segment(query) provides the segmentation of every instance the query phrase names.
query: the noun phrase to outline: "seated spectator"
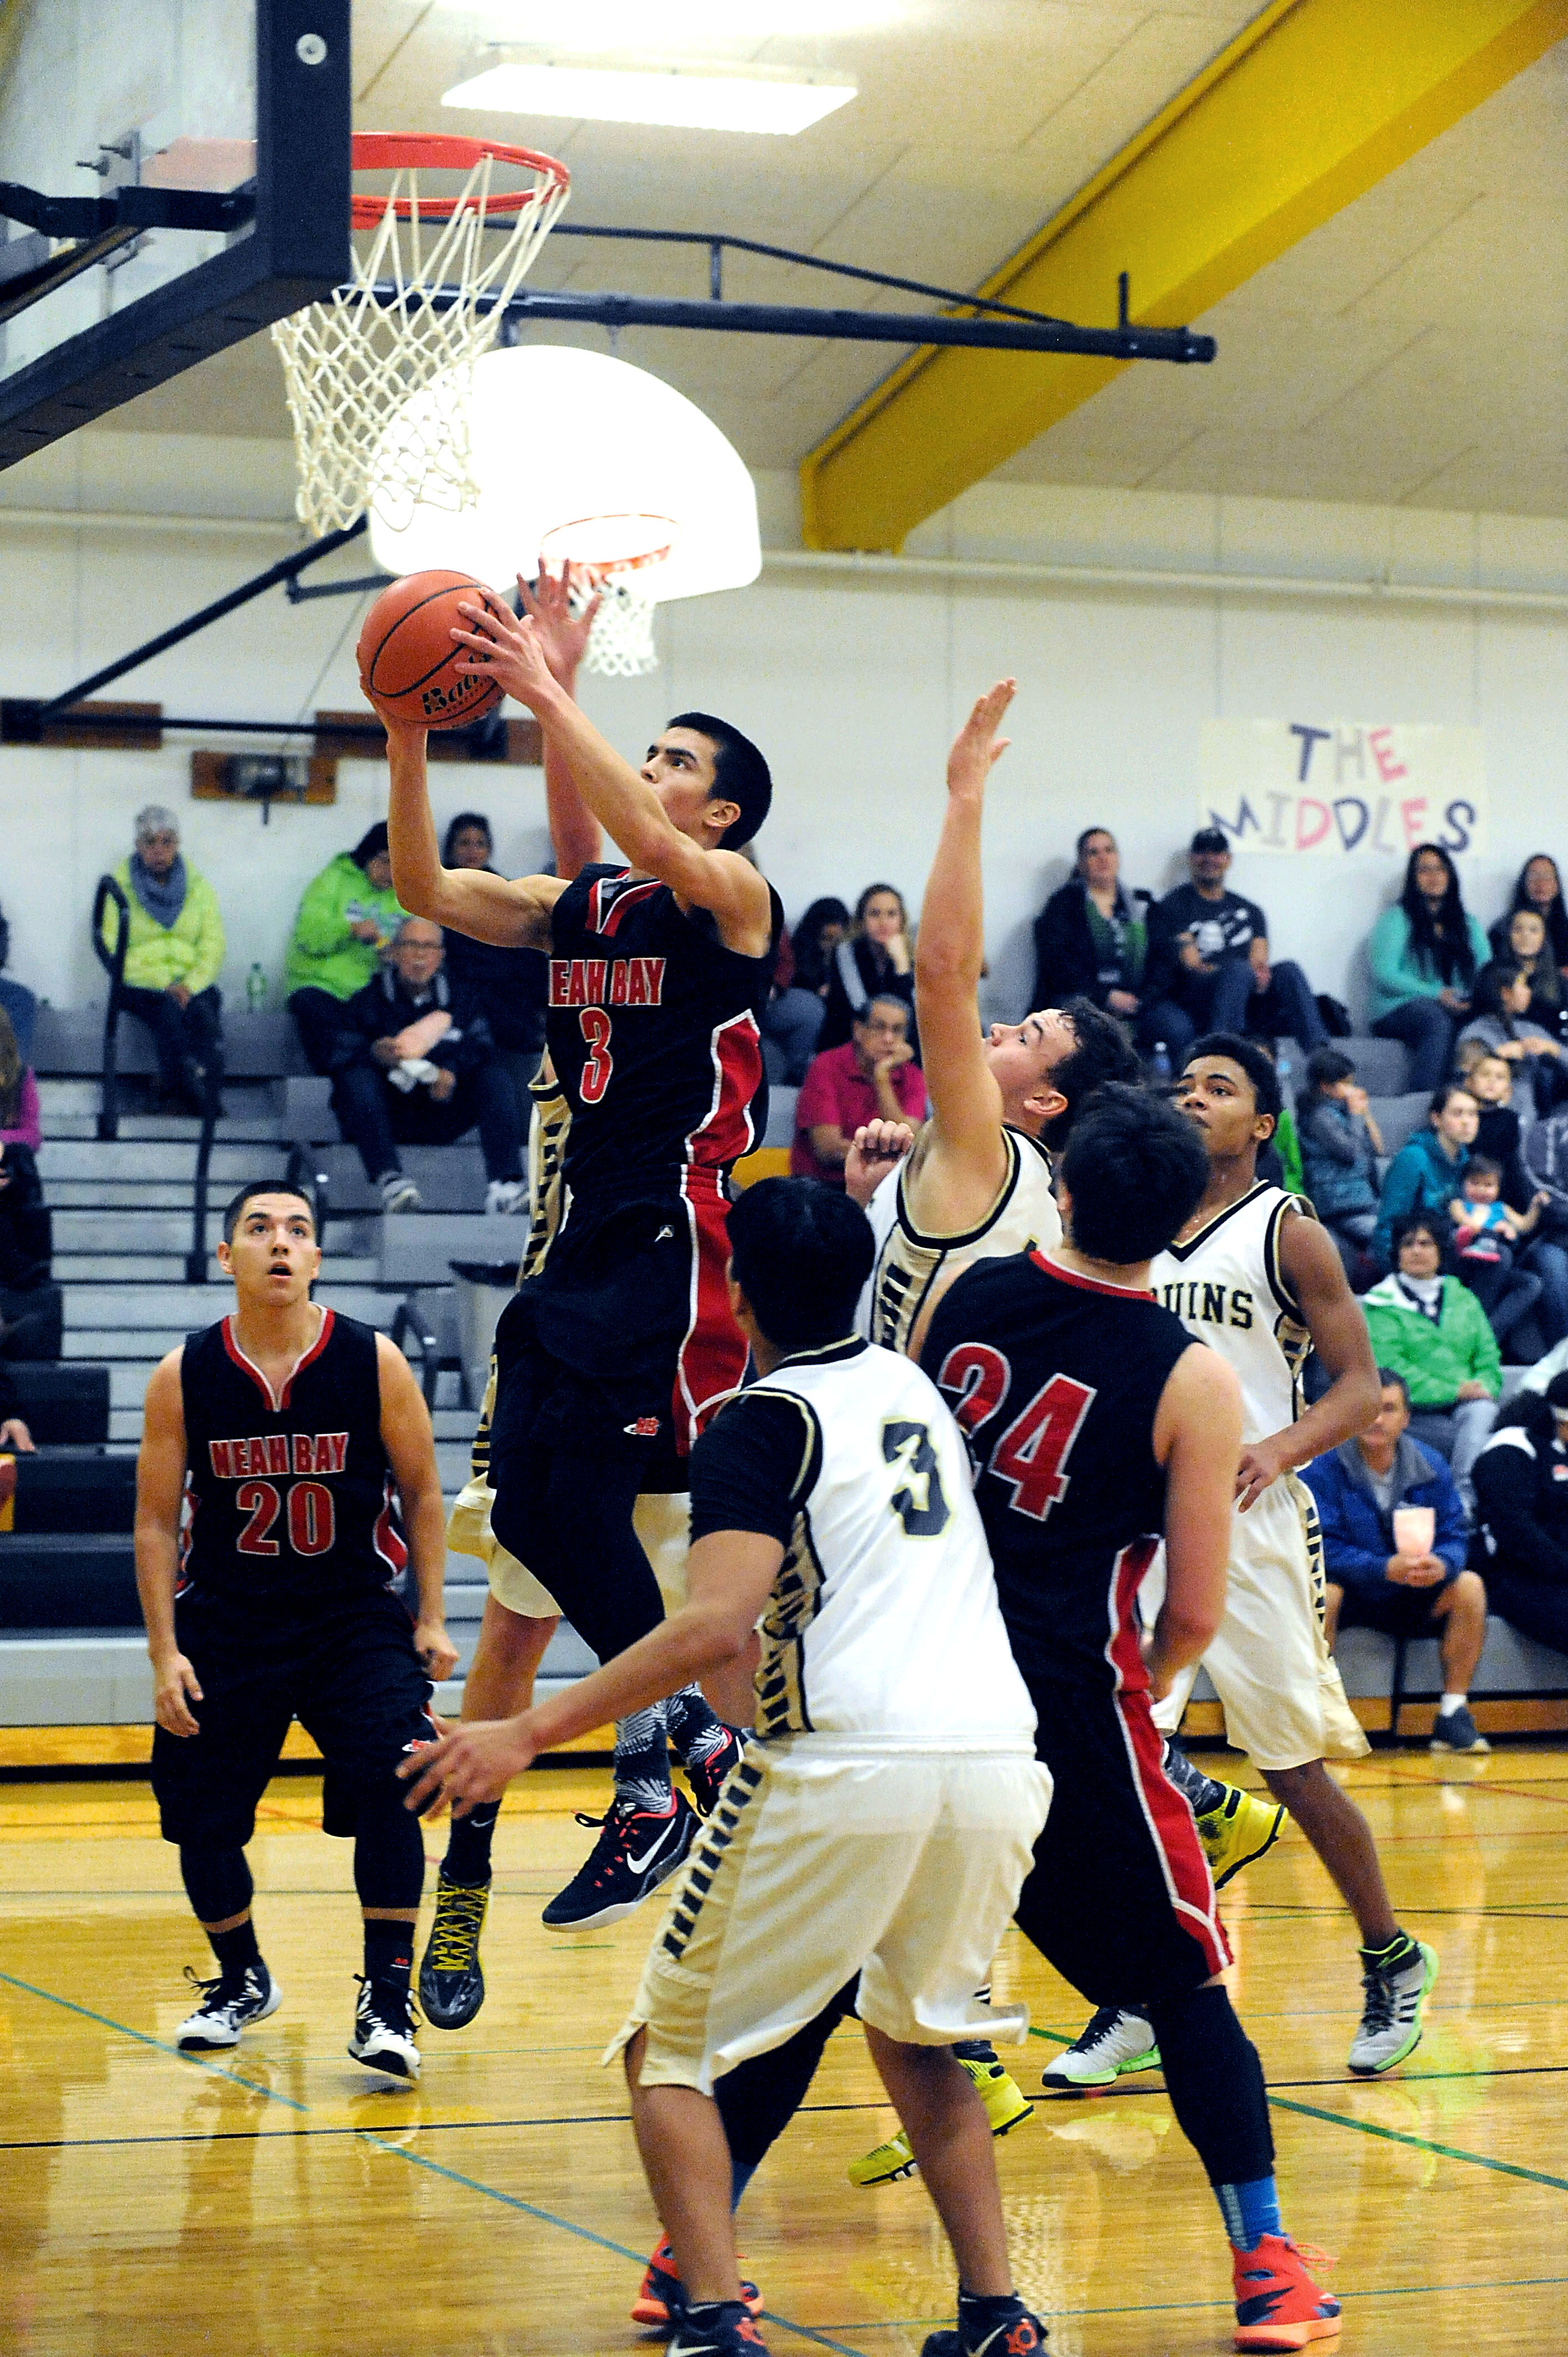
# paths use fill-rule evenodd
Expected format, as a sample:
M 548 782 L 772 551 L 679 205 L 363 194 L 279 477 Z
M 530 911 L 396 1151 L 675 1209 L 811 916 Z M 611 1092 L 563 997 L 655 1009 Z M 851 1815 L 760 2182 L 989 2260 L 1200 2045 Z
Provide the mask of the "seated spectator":
M 1533 1204 L 1529 1214 L 1513 1215 L 1500 1200 L 1501 1166 L 1490 1157 L 1473 1153 L 1469 1157 L 1458 1194 L 1449 1205 L 1458 1274 L 1482 1303 L 1500 1347 L 1538 1301 L 1541 1289 L 1540 1279 L 1516 1265 L 1516 1245 L 1538 1224 L 1541 1204 Z
M 1415 1211 L 1399 1219 L 1393 1232 L 1394 1272 L 1364 1296 L 1361 1302 L 1376 1361 L 1404 1380 L 1412 1406 L 1412 1429 L 1415 1437 L 1445 1457 L 1467 1509 L 1471 1501 L 1469 1471 L 1492 1426 L 1501 1381 L 1498 1345 L 1477 1299 L 1455 1276 L 1441 1272 L 1447 1219 Z
M 1363 1432 L 1304 1467 L 1301 1474 L 1317 1502 L 1326 1571 L 1326 1635 L 1332 1649 L 1339 1628 L 1368 1627 L 1400 1639 L 1434 1638 L 1439 1645 L 1444 1686 L 1430 1745 L 1435 1752 L 1485 1752 L 1491 1749 L 1477 1729 L 1468 1706 L 1468 1690 L 1485 1640 L 1487 1596 L 1480 1577 L 1466 1567 L 1469 1542 L 1464 1507 L 1451 1473 L 1439 1456 L 1411 1437 L 1409 1389 L 1400 1373 L 1380 1368 L 1380 1414 Z M 1412 1535 L 1402 1512 L 1414 1508 L 1426 1529 Z
M 403 915 L 392 890 L 387 826 L 381 821 L 368 829 L 351 852 L 339 855 L 308 884 L 298 908 L 286 955 L 284 978 L 286 1001 L 311 1070 L 323 1076 L 334 1070 L 334 1043 L 344 1024 L 344 1006 L 372 980 Z
M 1520 1392 L 1500 1413 L 1495 1428 L 1474 1468 L 1477 1552 L 1483 1562 L 1490 1607 L 1523 1635 L 1568 1653 L 1568 1371 L 1553 1375 L 1543 1396 L 1528 1390 Z
M 213 888 L 182 857 L 177 821 L 167 808 L 149 804 L 135 818 L 134 853 L 113 872 L 130 906 L 129 930 L 121 1005 L 152 1034 L 158 1064 L 160 1106 L 202 1114 L 220 1097 L 223 1070 L 220 994 L 215 985 L 227 950 L 223 925 Z M 103 939 L 113 943 L 119 912 L 110 905 L 102 920 Z
M 1489 929 L 1488 936 L 1494 957 L 1519 956 L 1510 947 L 1509 934 L 1512 917 L 1520 910 L 1530 909 L 1540 916 L 1546 930 L 1548 951 L 1561 980 L 1568 984 L 1568 911 L 1564 906 L 1557 863 L 1548 855 L 1537 854 L 1526 861 L 1516 882 L 1508 911 Z
M 9 1017 L 24 1064 L 30 1064 L 32 1060 L 32 1040 L 38 1002 L 32 991 L 0 971 L 0 1006 Z M 10 941 L 8 921 L 0 912 L 0 970 L 8 964 Z
M 1521 1078 L 1528 1075 L 1537 1112 L 1546 1113 L 1568 1092 L 1568 1062 L 1559 1038 L 1530 1017 L 1530 979 L 1524 967 L 1493 961 L 1479 970 L 1474 985 L 1472 1018 L 1459 1034 L 1459 1047 L 1479 1042 L 1517 1066 Z
M 391 963 L 344 1007 L 345 1023 L 335 1037 L 333 1106 L 345 1138 L 358 1148 L 369 1181 L 380 1189 L 384 1211 L 397 1214 L 421 1208 L 419 1190 L 403 1172 L 395 1143 L 450 1144 L 478 1125 L 489 1184 L 483 1208 L 490 1212 L 526 1213 L 527 1191 L 521 1161 L 522 1129 L 511 1081 L 500 1063 L 484 1016 L 466 987 L 450 985 L 443 973 L 442 929 L 424 919 L 406 918 L 394 935 Z
M 1080 996 L 1137 1029 L 1141 1047 L 1153 1048 L 1153 1039 L 1144 1039 L 1147 1024 L 1138 1022 L 1144 1009 L 1142 989 L 1148 946 L 1148 925 L 1119 881 L 1120 854 L 1110 830 L 1092 826 L 1078 836 L 1075 872 L 1048 900 L 1035 921 L 1036 975 L 1031 1004 L 1034 1007 L 1059 1006 Z
M 833 954 L 849 931 L 852 920 L 846 905 L 831 896 L 811 903 L 788 940 L 781 940 L 771 995 L 760 1019 L 768 1079 L 777 1085 L 799 1086 L 817 1049 L 824 1017 Z
M 918 1056 L 914 1020 L 913 947 L 903 898 L 889 885 L 874 885 L 864 890 L 857 901 L 850 934 L 836 946 L 831 960 L 823 1018 L 818 1037 L 819 1051 L 830 1050 L 849 1042 L 855 1019 L 863 1017 L 873 995 L 879 992 L 901 999 L 909 1010 L 909 1037 Z
M 1534 1314 L 1547 1345 L 1552 1347 L 1568 1337 L 1568 1205 L 1559 1206 L 1548 1190 L 1536 1185 L 1522 1158 L 1520 1119 L 1511 1104 L 1515 1068 L 1489 1050 L 1477 1054 L 1465 1082 L 1478 1107 L 1475 1150 L 1498 1165 L 1501 1172 L 1501 1201 L 1520 1215 L 1536 1210 L 1540 1216 L 1519 1258 L 1521 1265 L 1540 1277 L 1542 1291 Z
M 22 1144 L 36 1154 L 42 1143 L 39 1099 L 35 1074 L 23 1060 L 8 1012 L 0 1006 L 0 1144 Z
M 1488 938 L 1494 941 L 1494 963 L 1523 971 L 1530 978 L 1530 996 L 1524 1013 L 1552 1038 L 1560 1036 L 1564 1010 L 1564 983 L 1550 947 L 1545 920 L 1539 911 L 1529 908 L 1514 911 L 1507 921 L 1500 945 L 1495 942 L 1499 927 L 1494 927 Z
M 1308 1055 L 1323 1044 L 1326 1036 L 1306 978 L 1294 962 L 1270 963 L 1266 917 L 1259 906 L 1226 889 L 1231 856 L 1224 832 L 1211 827 L 1194 834 L 1188 853 L 1191 881 L 1166 895 L 1151 911 L 1142 1028 L 1148 1039 L 1165 1042 L 1174 1071 L 1180 1071 L 1193 1039 L 1199 1032 L 1224 1031 L 1271 1038 L 1292 1034 Z
M 790 1173 L 843 1188 L 846 1156 L 858 1127 L 877 1119 L 918 1125 L 927 1117 L 927 1091 L 908 1039 L 909 1013 L 902 999 L 879 991 L 854 1023 L 852 1039 L 841 1047 L 822 1051 L 812 1060 L 797 1102 Z
M 1375 1257 L 1384 1269 L 1392 1264 L 1392 1229 L 1402 1217 L 1414 1210 L 1430 1213 L 1436 1223 L 1434 1232 L 1445 1244 L 1450 1233 L 1448 1208 L 1460 1186 L 1478 1125 L 1477 1103 L 1462 1083 L 1444 1082 L 1433 1092 L 1426 1125 L 1417 1129 L 1391 1162 L 1383 1179 L 1372 1243 Z
M 537 1071 L 543 1047 L 549 960 L 537 950 L 485 943 L 449 928 L 444 931 L 444 972 L 451 987 L 465 986 L 484 1016 L 500 1060 L 511 1079 L 524 1127 L 529 1115 L 528 1085 Z M 488 819 L 481 813 L 465 812 L 453 819 L 446 829 L 442 857 L 445 866 L 499 874 L 492 866 L 493 843 Z
M 1434 844 L 1423 844 L 1411 853 L 1400 899 L 1379 916 L 1368 945 L 1371 982 L 1368 1003 L 1370 1031 L 1380 1038 L 1400 1039 L 1411 1052 L 1410 1090 L 1434 1090 L 1449 1070 L 1455 1036 L 1468 1014 L 1476 975 L 1487 960 L 1487 942 L 1478 922 L 1463 907 L 1456 870 L 1447 853 Z
M 0 1146 L 0 1359 L 52 1362 L 61 1356 L 63 1331 L 63 1293 L 51 1279 L 49 1223 L 34 1155 L 25 1144 Z
M 1304 1089 L 1297 1104 L 1304 1189 L 1336 1243 L 1352 1283 L 1369 1283 L 1376 1271 L 1369 1249 L 1377 1222 L 1380 1193 L 1377 1165 L 1383 1145 L 1364 1089 L 1357 1083 L 1353 1060 L 1331 1046 L 1317 1049 L 1308 1060 Z

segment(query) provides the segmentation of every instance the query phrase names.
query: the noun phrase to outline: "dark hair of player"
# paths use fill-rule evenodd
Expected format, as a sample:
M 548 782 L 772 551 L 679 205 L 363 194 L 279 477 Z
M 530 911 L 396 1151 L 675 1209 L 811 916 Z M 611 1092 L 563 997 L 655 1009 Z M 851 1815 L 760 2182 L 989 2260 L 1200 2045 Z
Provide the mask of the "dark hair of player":
M 1377 1378 L 1380 1389 L 1397 1388 L 1402 1394 L 1407 1410 L 1412 1404 L 1408 1382 L 1402 1374 L 1395 1371 L 1380 1367 L 1377 1371 Z
M 362 869 L 366 869 L 371 859 L 379 855 L 386 855 L 389 851 L 389 834 L 386 822 L 382 821 L 373 824 L 365 832 L 349 855 Z
M 1071 1199 L 1071 1242 L 1079 1253 L 1116 1266 L 1144 1263 L 1167 1246 L 1198 1205 L 1209 1178 L 1208 1157 L 1197 1131 L 1164 1099 L 1143 1088 L 1115 1082 L 1103 1084 L 1074 1125 L 1061 1160 L 1062 1179 Z
M 848 1197 L 810 1179 L 777 1178 L 764 1179 L 743 1192 L 729 1212 L 728 1232 L 733 1273 L 767 1340 L 787 1354 L 839 1341 L 853 1332 L 859 1297 L 873 1265 L 874 1242 L 869 1221 Z
M 1060 1012 L 1070 1021 L 1079 1044 L 1049 1072 L 1049 1084 L 1068 1099 L 1067 1110 L 1041 1127 L 1040 1140 L 1052 1153 L 1061 1151 L 1075 1119 L 1096 1090 L 1110 1082 L 1136 1083 L 1141 1074 L 1138 1060 L 1121 1024 L 1085 996 L 1069 999 Z
M 1403 1246 L 1412 1236 L 1424 1235 L 1436 1247 L 1441 1264 L 1444 1256 L 1447 1239 L 1445 1222 L 1440 1229 L 1437 1218 L 1431 1212 L 1412 1211 L 1393 1221 L 1391 1229 L 1390 1255 L 1393 1270 L 1398 1271 L 1400 1255 Z
M 254 1198 L 280 1195 L 295 1198 L 304 1204 L 310 1219 L 313 1233 L 316 1226 L 314 1209 L 311 1200 L 302 1190 L 281 1180 L 250 1182 L 237 1193 L 225 1207 L 222 1222 L 224 1241 L 231 1245 L 246 1205 Z
M 1283 1107 L 1283 1094 L 1275 1064 L 1266 1050 L 1255 1041 L 1235 1034 L 1218 1032 L 1196 1039 L 1184 1059 L 1184 1073 L 1198 1060 L 1219 1057 L 1239 1065 L 1251 1087 L 1257 1114 L 1270 1116 L 1277 1125 Z
M 675 715 L 666 726 L 685 728 L 708 737 L 715 748 L 714 798 L 733 800 L 739 805 L 740 815 L 726 831 L 718 847 L 737 849 L 752 841 L 766 821 L 771 805 L 772 781 L 768 763 L 757 746 L 731 724 L 714 716 L 694 710 Z

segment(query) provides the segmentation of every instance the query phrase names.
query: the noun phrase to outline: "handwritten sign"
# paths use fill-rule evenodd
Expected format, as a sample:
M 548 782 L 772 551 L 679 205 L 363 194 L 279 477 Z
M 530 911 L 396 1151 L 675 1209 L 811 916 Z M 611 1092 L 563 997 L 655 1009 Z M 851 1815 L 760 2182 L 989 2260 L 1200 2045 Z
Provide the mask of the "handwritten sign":
M 1236 850 L 1347 858 L 1380 857 L 1402 862 L 1418 843 L 1432 841 L 1455 856 L 1482 847 L 1486 799 L 1482 730 L 1465 726 L 1343 721 L 1213 719 L 1203 726 L 1197 823 L 1222 829 Z

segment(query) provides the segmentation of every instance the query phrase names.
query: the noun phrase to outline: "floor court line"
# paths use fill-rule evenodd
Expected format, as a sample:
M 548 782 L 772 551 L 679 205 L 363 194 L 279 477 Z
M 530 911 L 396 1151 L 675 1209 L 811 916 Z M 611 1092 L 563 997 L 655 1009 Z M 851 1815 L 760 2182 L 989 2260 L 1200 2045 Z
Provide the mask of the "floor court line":
M 1359 2289 L 1346 2296 L 1359 2304 L 1376 2299 L 1440 2296 L 1466 2291 L 1547 2287 L 1568 2282 L 1568 2276 L 1552 2276 L 1540 2278 L 1505 2279 L 1426 2286 L 1401 2286 Z M 1118 2316 L 1226 2309 L 1230 2304 L 1223 2301 L 1144 2304 L 1130 2306 L 1046 2309 L 1044 2318 L 1049 2322 Z M 891 2320 L 864 2325 L 839 2323 L 832 2328 L 837 2331 L 863 2333 L 876 2331 L 924 2330 L 945 2321 L 940 2316 Z
M 262 2083 L 247 2080 L 196 2054 L 185 2052 L 167 2043 L 11 1975 L 0 1971 L 0 1983 L 54 2005 L 181 2062 L 194 2065 L 211 2075 L 301 2113 L 308 2112 L 309 2107 Z
M 1376 2137 L 1568 2192 L 1568 2179 L 1541 2171 L 1342 2115 L 1271 2093 L 1270 2105 Z

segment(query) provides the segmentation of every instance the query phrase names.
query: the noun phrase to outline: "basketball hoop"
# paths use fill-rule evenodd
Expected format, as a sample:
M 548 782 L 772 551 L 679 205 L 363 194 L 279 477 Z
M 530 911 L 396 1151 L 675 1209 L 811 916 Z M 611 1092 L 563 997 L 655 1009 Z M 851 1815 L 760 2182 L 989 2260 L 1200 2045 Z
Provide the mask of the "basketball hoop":
M 642 513 L 588 516 L 553 526 L 540 536 L 540 562 L 553 571 L 570 562 L 574 575 L 572 606 L 580 615 L 596 591 L 601 600 L 583 658 L 588 670 L 607 676 L 641 676 L 658 667 L 652 626 L 656 601 L 637 581 L 636 576 L 667 562 L 681 533 L 673 518 Z
M 355 251 L 352 282 L 271 328 L 285 371 L 299 477 L 295 512 L 317 536 L 355 522 L 371 500 L 371 461 L 376 458 L 375 505 L 392 523 L 407 519 L 418 501 L 457 511 L 478 496 L 471 468 L 468 416 L 473 363 L 496 339 L 505 305 L 559 216 L 570 190 L 567 168 L 548 156 L 489 139 L 367 134 L 352 139 L 354 170 L 392 174 L 390 191 L 351 198 L 352 227 L 371 233 L 364 252 Z M 388 431 L 417 393 L 432 396 L 419 404 L 417 430 Z M 433 193 L 421 175 L 465 173 L 455 194 Z M 378 301 L 377 282 L 392 284 L 394 300 Z M 521 176 L 521 187 L 494 186 L 499 174 Z

